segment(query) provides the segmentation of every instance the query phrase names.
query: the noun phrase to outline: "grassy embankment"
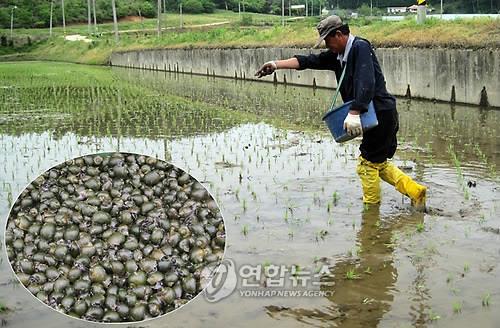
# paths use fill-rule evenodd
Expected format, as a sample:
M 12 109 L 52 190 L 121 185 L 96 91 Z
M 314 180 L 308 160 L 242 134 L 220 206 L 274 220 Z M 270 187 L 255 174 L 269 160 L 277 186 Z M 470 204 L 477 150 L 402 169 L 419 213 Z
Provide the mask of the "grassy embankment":
M 3 49 L 3 55 L 0 60 L 54 60 L 93 64 L 105 64 L 112 52 L 138 49 L 202 47 L 207 48 L 268 47 L 309 47 L 313 45 L 317 35 L 315 28 L 318 18 L 310 18 L 287 22 L 286 26 L 281 26 L 279 16 L 256 14 L 247 14 L 251 17 L 246 23 L 251 25 L 242 26 L 237 13 L 219 11 L 209 15 L 183 15 L 184 27 L 230 21 L 227 25 L 220 27 L 175 28 L 179 26 L 179 15 L 171 13 L 164 17 L 165 26 L 173 29 L 168 29 L 158 38 L 154 29 L 157 20 L 150 19 L 139 22 L 128 22 L 120 23 L 120 30 L 140 30 L 121 33 L 120 41 L 116 44 L 112 33 L 108 33 L 112 28 L 112 24 L 99 24 L 99 31 L 105 33 L 98 37 L 92 37 L 93 43 L 87 43 L 80 41 L 64 41 L 61 28 L 54 28 L 54 36 L 50 39 L 17 49 L 9 50 Z M 446 21 L 430 19 L 423 25 L 417 25 L 413 17 L 402 21 L 394 22 L 376 20 L 358 19 L 350 21 L 353 33 L 371 40 L 374 45 L 381 47 L 425 47 L 476 48 L 500 48 L 500 20 L 488 18 Z M 15 30 L 18 35 L 34 35 L 49 34 L 47 29 Z M 86 24 L 67 27 L 67 34 L 87 34 Z M 0 35 L 8 32 L 0 30 Z

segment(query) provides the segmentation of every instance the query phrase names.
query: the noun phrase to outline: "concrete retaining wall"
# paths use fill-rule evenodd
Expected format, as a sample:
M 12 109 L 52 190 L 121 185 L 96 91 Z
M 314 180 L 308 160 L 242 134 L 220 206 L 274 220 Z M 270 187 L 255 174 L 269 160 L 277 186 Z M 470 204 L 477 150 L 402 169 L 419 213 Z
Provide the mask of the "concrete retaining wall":
M 500 107 L 500 50 L 427 49 L 407 48 L 379 48 L 376 52 L 384 73 L 389 91 L 395 95 L 404 96 L 410 93 L 412 97 L 479 105 L 487 103 L 491 106 Z M 287 48 L 261 48 L 257 49 L 178 49 L 148 50 L 112 53 L 111 64 L 115 66 L 172 71 L 249 79 L 255 79 L 253 75 L 260 65 L 268 60 L 288 58 L 296 54 L 308 54 L 312 50 Z M 272 81 L 311 86 L 315 84 L 320 87 L 336 87 L 335 75 L 331 71 L 309 70 L 302 71 L 288 70 L 280 70 L 273 76 L 268 76 L 262 80 Z

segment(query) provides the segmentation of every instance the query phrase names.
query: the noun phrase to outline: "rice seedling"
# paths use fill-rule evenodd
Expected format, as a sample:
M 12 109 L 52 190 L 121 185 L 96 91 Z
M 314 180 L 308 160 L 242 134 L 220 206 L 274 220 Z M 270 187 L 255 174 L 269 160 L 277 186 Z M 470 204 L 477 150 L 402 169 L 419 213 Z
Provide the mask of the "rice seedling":
M 428 313 L 428 317 L 431 322 L 434 322 L 440 319 L 441 319 L 440 315 L 439 315 L 431 309 Z
M 7 193 L 7 201 L 9 209 L 11 207 L 13 203 L 13 198 L 12 193 L 13 192 L 9 191 Z
M 317 231 L 315 235 L 315 238 L 318 243 L 320 239 L 323 240 L 324 240 L 324 239 L 328 233 L 328 231 L 327 231 L 323 229 L 318 231 Z
M 292 276 L 296 277 L 301 275 L 299 274 L 303 271 L 300 265 L 296 264 L 294 264 L 291 269 L 292 275 Z
M 416 231 L 419 233 L 421 233 L 425 231 L 425 226 L 423 222 L 418 222 L 420 223 L 417 223 L 416 227 Z
M 489 307 L 490 305 L 491 298 L 491 294 L 489 293 L 487 293 L 482 295 L 482 306 L 485 307 Z
M 345 277 L 348 280 L 356 280 L 361 278 L 362 277 L 358 274 L 356 272 L 355 268 L 351 268 L 346 272 Z
M 337 207 L 338 201 L 340 197 L 337 191 L 335 191 L 332 196 L 332 200 L 335 207 L 336 205 Z
M 242 206 L 243 212 L 246 212 L 247 210 L 247 204 L 246 199 L 243 199 L 242 202 Z
M 0 301 L 0 314 L 3 314 L 9 311 L 10 310 L 4 303 Z
M 454 301 L 452 305 L 453 313 L 457 314 L 462 312 L 463 303 L 459 301 Z
M 452 159 L 453 164 L 454 164 L 457 176 L 457 180 L 462 189 L 464 198 L 465 200 L 469 200 L 470 198 L 470 193 L 464 178 L 463 172 L 461 166 L 461 162 L 456 153 L 454 149 L 453 144 L 450 143 L 448 147 L 448 152 L 450 155 Z
M 249 231 L 249 228 L 247 224 L 245 224 L 242 226 L 241 233 L 245 236 L 247 236 Z
M 479 218 L 479 222 L 478 220 L 479 225 L 483 225 L 487 220 L 485 214 L 483 213 L 482 212 Z
M 358 245 L 356 246 L 355 246 L 351 252 L 354 256 L 358 256 L 358 258 L 363 251 L 362 247 Z
M 474 146 L 474 151 L 478 158 L 485 164 L 489 163 L 488 162 L 487 156 L 481 149 L 478 143 L 475 143 Z

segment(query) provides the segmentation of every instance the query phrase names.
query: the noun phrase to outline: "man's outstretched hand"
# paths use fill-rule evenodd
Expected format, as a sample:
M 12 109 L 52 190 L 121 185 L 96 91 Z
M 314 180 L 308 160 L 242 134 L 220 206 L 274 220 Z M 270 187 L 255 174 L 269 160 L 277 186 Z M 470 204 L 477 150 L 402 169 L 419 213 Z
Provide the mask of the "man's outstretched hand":
M 274 61 L 269 61 L 262 65 L 259 69 L 255 74 L 258 78 L 272 74 L 277 68 L 276 62 Z

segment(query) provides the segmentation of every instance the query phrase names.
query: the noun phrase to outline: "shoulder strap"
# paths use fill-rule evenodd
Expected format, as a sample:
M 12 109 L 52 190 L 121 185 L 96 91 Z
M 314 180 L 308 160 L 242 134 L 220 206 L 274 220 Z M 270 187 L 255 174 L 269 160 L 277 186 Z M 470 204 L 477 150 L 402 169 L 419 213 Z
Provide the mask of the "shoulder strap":
M 343 70 L 339 81 L 338 82 L 337 86 L 336 91 L 332 100 L 332 102 L 330 106 L 330 109 L 333 109 L 335 106 L 336 101 L 339 93 L 340 93 L 340 89 L 342 82 L 344 78 L 345 73 L 347 65 L 347 62 L 345 66 L 344 64 L 344 68 Z

